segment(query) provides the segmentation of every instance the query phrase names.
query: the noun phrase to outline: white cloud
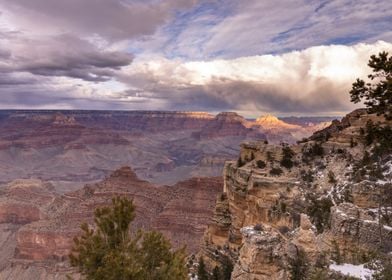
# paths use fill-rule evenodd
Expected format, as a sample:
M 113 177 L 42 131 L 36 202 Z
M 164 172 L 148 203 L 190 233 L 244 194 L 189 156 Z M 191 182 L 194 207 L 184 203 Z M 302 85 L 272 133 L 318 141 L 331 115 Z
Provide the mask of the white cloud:
M 249 114 L 258 114 L 262 111 L 284 114 L 301 113 L 311 113 L 330 114 L 343 113 L 351 110 L 354 106 L 350 103 L 348 92 L 353 81 L 358 77 L 365 78 L 370 70 L 367 66 L 367 62 L 370 56 L 383 50 L 392 51 L 392 44 L 380 41 L 374 44 L 359 44 L 352 46 L 333 45 L 313 47 L 300 51 L 296 51 L 278 55 L 268 55 L 245 57 L 235 59 L 185 62 L 178 60 L 170 60 L 163 58 L 146 61 L 137 61 L 123 70 L 119 75 L 119 80 L 133 88 L 128 95 L 156 99 L 165 99 L 171 102 L 173 109 L 180 108 L 203 109 L 203 107 L 219 110 L 239 110 Z

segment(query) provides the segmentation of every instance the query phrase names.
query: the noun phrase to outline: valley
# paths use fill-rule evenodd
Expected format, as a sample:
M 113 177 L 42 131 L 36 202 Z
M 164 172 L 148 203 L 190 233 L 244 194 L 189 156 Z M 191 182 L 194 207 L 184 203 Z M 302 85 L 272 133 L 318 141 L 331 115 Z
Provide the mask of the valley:
M 173 184 L 180 180 L 200 176 L 219 176 L 225 161 L 234 159 L 238 153 L 238 147 L 242 141 L 265 139 L 272 142 L 294 142 L 308 136 L 321 126 L 325 127 L 332 118 L 310 124 L 306 122 L 302 125 L 289 125 L 280 120 L 265 127 L 260 123 L 249 121 L 234 113 L 221 113 L 216 116 L 208 113 L 188 112 L 109 111 L 0 111 L 0 180 L 4 183 L 17 179 L 33 178 L 51 182 L 59 192 L 80 188 L 86 183 L 100 180 L 114 170 L 126 165 L 131 166 L 140 177 L 157 184 Z

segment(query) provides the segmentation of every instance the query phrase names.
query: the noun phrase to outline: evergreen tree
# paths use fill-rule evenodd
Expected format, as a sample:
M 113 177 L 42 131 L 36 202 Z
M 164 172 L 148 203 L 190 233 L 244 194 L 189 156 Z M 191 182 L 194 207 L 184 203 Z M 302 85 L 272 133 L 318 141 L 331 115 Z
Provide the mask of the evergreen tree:
M 214 266 L 216 267 L 214 268 L 212 274 L 212 278 L 210 279 L 215 280 L 221 280 L 221 275 L 220 270 L 218 266 Z
M 376 113 L 379 115 L 383 115 L 388 119 L 392 119 L 392 56 L 388 56 L 388 52 L 381 52 L 378 56 L 372 55 L 369 61 L 368 66 L 372 69 L 373 73 L 367 76 L 372 81 L 376 80 L 376 83 L 366 82 L 358 78 L 355 83 L 353 83 L 350 93 L 352 102 L 358 103 L 365 99 L 364 103 L 368 109 L 369 113 Z
M 330 210 L 333 205 L 332 200 L 328 197 L 319 198 L 313 195 L 309 194 L 307 197 L 308 202 L 309 200 L 309 204 L 307 207 L 307 213 L 310 217 L 311 221 L 316 226 L 318 233 L 323 233 L 324 229 L 328 227 L 330 218 Z
M 293 150 L 287 145 L 285 145 L 282 150 L 283 154 L 282 158 L 280 162 L 281 166 L 285 167 L 286 168 L 290 169 L 293 167 L 294 163 L 292 160 L 292 159 L 295 154 Z
M 289 264 L 290 280 L 303 280 L 307 279 L 308 275 L 309 263 L 306 255 L 304 251 L 301 249 L 296 248 L 296 255 L 293 259 L 289 259 Z
M 263 169 L 266 167 L 266 163 L 262 160 L 257 160 L 257 162 L 256 163 L 258 168 Z
M 151 279 L 158 280 L 187 279 L 187 271 L 185 265 L 185 254 L 184 249 L 178 250 L 172 250 L 169 241 L 165 239 L 161 233 L 157 232 L 145 232 L 139 231 L 133 235 L 130 234 L 130 224 L 136 215 L 134 213 L 135 209 L 133 203 L 126 198 L 117 197 L 112 200 L 112 207 L 105 207 L 96 209 L 95 214 L 95 229 L 91 229 L 86 223 L 81 225 L 82 232 L 81 236 L 74 238 L 74 244 L 70 257 L 71 265 L 78 268 L 82 275 L 88 280 L 139 280 Z
M 222 279 L 225 280 L 229 280 L 231 279 L 231 275 L 234 267 L 233 268 L 233 264 L 229 257 L 225 256 L 223 256 L 222 265 Z
M 379 280 L 392 279 L 392 260 L 390 256 L 385 256 L 380 259 L 371 262 L 370 267 L 372 269 L 376 272 L 372 274 L 372 279 L 377 280 Z
M 209 278 L 208 272 L 206 270 L 205 264 L 203 259 L 201 256 L 199 260 L 197 275 L 198 276 L 198 280 L 208 280 Z

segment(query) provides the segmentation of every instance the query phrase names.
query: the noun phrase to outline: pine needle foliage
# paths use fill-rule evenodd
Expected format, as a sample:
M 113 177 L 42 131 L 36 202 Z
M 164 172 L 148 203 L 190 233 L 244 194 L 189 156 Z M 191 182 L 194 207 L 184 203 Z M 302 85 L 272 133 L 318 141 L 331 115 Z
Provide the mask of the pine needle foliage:
M 357 103 L 363 101 L 368 110 L 369 113 L 376 113 L 379 115 L 383 115 L 390 120 L 392 119 L 392 56 L 389 56 L 387 52 L 382 52 L 377 55 L 371 55 L 368 65 L 372 70 L 372 74 L 367 75 L 371 82 L 365 82 L 364 80 L 358 79 L 353 84 L 350 93 L 352 102 Z
M 74 243 L 70 257 L 70 261 L 71 265 L 77 268 L 86 280 L 180 280 L 187 279 L 187 270 L 185 264 L 185 249 L 176 250 L 172 250 L 170 242 L 160 233 L 155 231 L 147 232 L 138 231 L 134 234 L 130 234 L 130 225 L 135 217 L 135 208 L 132 201 L 125 198 L 117 197 L 112 199 L 112 206 L 99 208 L 95 210 L 95 227 L 91 228 L 85 223 L 81 225 L 82 234 L 74 238 Z

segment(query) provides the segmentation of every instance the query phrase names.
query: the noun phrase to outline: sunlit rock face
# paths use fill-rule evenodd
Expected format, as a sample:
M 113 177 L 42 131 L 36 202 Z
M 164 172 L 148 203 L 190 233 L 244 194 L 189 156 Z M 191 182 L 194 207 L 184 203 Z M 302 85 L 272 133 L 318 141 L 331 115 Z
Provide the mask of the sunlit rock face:
M 248 137 L 256 139 L 266 139 L 266 137 L 260 130 L 251 128 L 250 123 L 246 119 L 239 115 L 235 113 L 231 112 L 224 112 L 219 114 L 208 124 L 202 128 L 200 132 L 196 132 L 192 135 L 199 139 L 209 139 L 219 137 L 236 136 L 248 138 Z

